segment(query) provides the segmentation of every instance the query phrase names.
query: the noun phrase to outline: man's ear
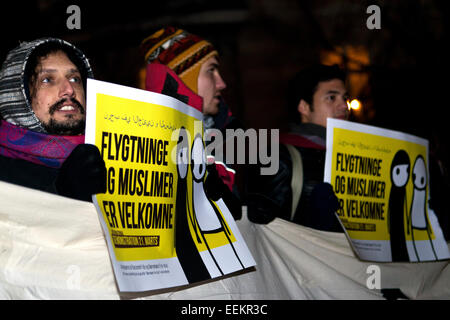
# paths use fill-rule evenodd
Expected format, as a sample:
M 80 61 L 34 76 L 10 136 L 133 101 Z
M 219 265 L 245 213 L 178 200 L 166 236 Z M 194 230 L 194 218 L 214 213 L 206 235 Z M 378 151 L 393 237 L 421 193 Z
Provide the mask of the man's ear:
M 298 105 L 297 109 L 298 111 L 301 115 L 302 120 L 307 120 L 308 119 L 311 112 L 311 110 L 310 106 L 305 100 L 301 99 Z M 301 121 L 303 122 L 305 121 Z

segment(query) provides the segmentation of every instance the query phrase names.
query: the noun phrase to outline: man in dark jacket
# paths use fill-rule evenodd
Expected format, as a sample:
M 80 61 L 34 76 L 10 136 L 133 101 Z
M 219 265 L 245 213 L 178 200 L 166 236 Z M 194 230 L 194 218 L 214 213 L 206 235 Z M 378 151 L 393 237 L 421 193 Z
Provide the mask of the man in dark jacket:
M 9 52 L 0 72 L 0 180 L 85 201 L 90 201 L 92 194 L 106 192 L 106 167 L 96 146 L 84 144 L 85 116 L 86 103 L 85 94 L 86 79 L 93 76 L 88 60 L 81 51 L 66 41 L 53 38 L 45 38 L 28 42 L 24 42 Z
M 302 71 L 290 82 L 288 90 L 288 105 L 290 113 L 290 119 L 296 119 L 290 126 L 289 131 L 280 135 L 280 163 L 278 172 L 273 176 L 262 176 L 257 173 L 251 174 L 248 183 L 248 212 L 250 220 L 259 223 L 266 223 L 277 217 L 292 221 L 305 226 L 321 230 L 341 232 L 342 229 L 334 213 L 338 204 L 330 184 L 323 183 L 324 175 L 327 118 L 348 119 L 348 108 L 347 104 L 348 96 L 345 86 L 345 74 L 336 66 L 328 66 L 318 65 Z

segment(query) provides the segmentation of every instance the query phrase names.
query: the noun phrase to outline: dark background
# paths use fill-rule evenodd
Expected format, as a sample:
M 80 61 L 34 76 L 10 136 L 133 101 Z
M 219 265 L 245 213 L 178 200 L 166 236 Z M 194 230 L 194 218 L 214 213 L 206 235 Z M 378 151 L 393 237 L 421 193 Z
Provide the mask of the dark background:
M 282 128 L 285 124 L 285 90 L 288 79 L 298 70 L 313 63 L 340 64 L 349 74 L 348 88 L 352 97 L 362 101 L 362 109 L 352 114 L 353 119 L 360 122 L 402 131 L 429 139 L 431 152 L 439 156 L 443 164 L 448 164 L 448 121 L 447 110 L 449 50 L 447 45 L 449 32 L 449 11 L 444 1 L 429 0 L 387 1 L 341 1 L 249 0 L 245 1 L 179 0 L 157 1 L 75 1 L 33 0 L 2 4 L 0 24 L 1 42 L 0 60 L 4 60 L 6 53 L 20 42 L 50 35 L 76 44 L 90 59 L 97 79 L 134 87 L 142 88 L 142 69 L 144 62 L 139 50 L 139 42 L 162 26 L 173 25 L 205 37 L 215 44 L 221 54 L 221 72 L 228 86 L 224 95 L 233 112 L 248 128 Z M 70 15 L 65 11 L 70 4 L 77 4 L 81 10 L 81 30 L 69 30 L 65 24 Z M 381 9 L 381 30 L 370 30 L 365 26 L 370 14 L 366 13 L 367 6 L 377 4 Z

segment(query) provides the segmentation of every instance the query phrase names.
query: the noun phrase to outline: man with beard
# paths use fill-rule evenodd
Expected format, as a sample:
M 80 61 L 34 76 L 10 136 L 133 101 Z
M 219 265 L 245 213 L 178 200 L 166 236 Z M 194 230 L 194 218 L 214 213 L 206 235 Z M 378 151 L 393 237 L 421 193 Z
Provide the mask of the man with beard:
M 92 194 L 106 192 L 106 167 L 96 146 L 84 144 L 86 98 L 85 93 L 86 79 L 93 76 L 88 60 L 81 51 L 66 41 L 53 38 L 46 38 L 24 43 L 9 52 L 0 72 L 0 180 L 89 202 Z

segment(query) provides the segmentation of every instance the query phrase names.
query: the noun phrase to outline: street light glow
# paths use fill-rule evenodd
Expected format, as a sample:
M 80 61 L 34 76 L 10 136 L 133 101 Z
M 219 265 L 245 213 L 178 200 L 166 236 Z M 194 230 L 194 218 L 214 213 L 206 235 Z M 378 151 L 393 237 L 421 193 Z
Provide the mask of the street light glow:
M 349 109 L 358 110 L 361 108 L 361 102 L 359 100 L 355 99 L 354 98 L 351 102 L 347 102 Z

